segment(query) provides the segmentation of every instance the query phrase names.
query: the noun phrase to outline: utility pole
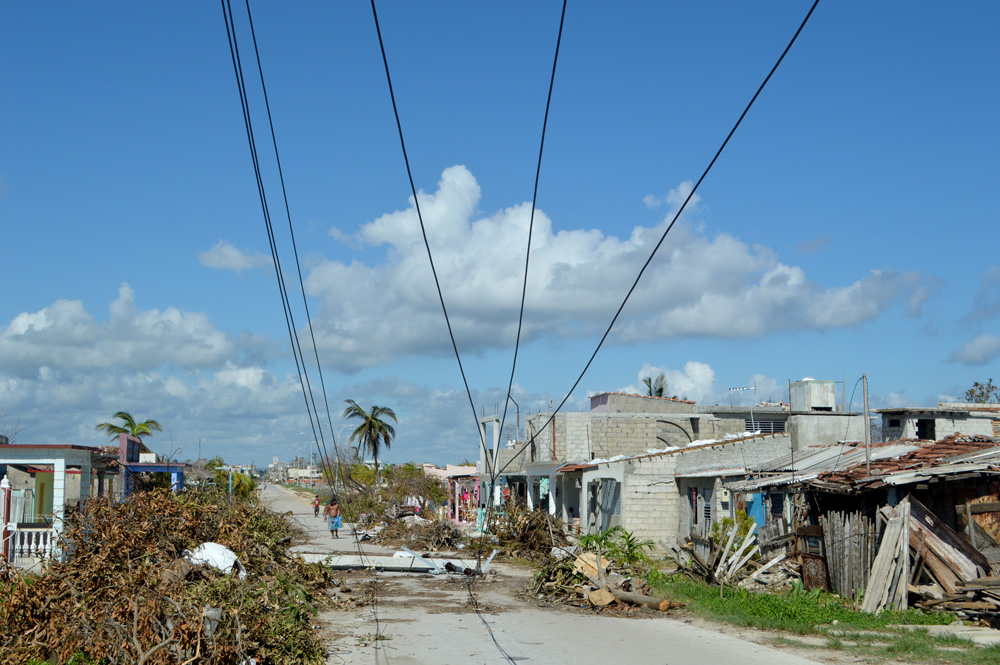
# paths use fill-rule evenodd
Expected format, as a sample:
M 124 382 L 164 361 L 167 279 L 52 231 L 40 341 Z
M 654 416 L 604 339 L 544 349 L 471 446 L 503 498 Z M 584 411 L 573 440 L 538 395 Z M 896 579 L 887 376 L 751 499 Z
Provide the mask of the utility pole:
M 870 428 L 868 402 L 868 383 L 866 373 L 862 375 L 863 390 L 864 412 L 864 436 L 866 464 L 866 472 L 867 476 L 871 476 L 870 438 Z
M 198 441 L 199 448 L 198 449 L 198 459 L 200 460 L 202 459 L 201 448 L 202 438 L 199 438 Z

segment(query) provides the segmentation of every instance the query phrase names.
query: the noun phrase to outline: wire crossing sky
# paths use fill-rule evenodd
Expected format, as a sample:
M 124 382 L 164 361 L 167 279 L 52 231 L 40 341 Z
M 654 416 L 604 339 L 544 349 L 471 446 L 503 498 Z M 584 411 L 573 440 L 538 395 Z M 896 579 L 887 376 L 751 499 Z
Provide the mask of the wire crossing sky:
M 728 404 L 727 386 L 756 384 L 758 399 L 785 399 L 788 378 L 854 379 L 867 372 L 873 407 L 957 400 L 973 381 L 995 377 L 1000 346 L 1000 271 L 991 242 L 1000 133 L 992 117 L 1000 99 L 993 34 L 1000 10 L 993 3 L 880 5 L 823 3 L 657 254 L 607 342 L 564 408 L 586 409 L 594 392 L 639 390 L 643 376 L 665 372 L 669 395 Z M 163 423 L 152 449 L 194 458 L 198 450 L 238 463 L 307 454 L 313 446 L 274 280 L 224 32 L 216 5 L 182 2 L 161 6 L 4 6 L 0 11 L 0 55 L 5 63 L 0 121 L 0 217 L 7 282 L 0 308 L 0 426 L 20 422 L 19 442 L 103 443 L 94 426 L 121 409 Z M 557 403 L 713 151 L 809 8 L 808 1 L 761 7 L 739 3 L 686 7 L 637 2 L 618 5 L 575 3 L 567 12 L 545 142 L 514 394 L 523 415 Z M 385 74 L 368 6 L 285 6 L 260 3 L 253 18 L 328 399 L 391 406 L 401 418 L 389 461 L 457 462 L 475 458 L 478 440 L 435 293 L 385 87 Z M 517 325 L 543 100 L 548 90 L 561 2 L 495 6 L 384 4 L 378 11 L 422 214 L 475 406 L 481 413 L 503 410 Z M 276 167 L 261 163 L 267 189 L 280 186 Z M 289 236 L 275 227 L 280 254 L 292 251 Z M 234 11 L 238 35 L 250 34 L 244 18 Z M 333 436 L 347 429 L 334 412 Z M 291 300 L 298 279 L 285 272 Z

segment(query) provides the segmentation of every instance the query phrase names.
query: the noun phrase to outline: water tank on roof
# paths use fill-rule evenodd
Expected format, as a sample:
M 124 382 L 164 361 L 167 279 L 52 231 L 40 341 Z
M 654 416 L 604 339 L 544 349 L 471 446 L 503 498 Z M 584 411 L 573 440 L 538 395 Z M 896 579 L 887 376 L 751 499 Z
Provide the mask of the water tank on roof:
M 817 411 L 831 412 L 836 410 L 836 383 L 832 381 L 823 381 L 812 379 L 805 379 L 792 383 L 790 389 L 790 406 L 792 412 Z
M 0 445 L 10 444 L 9 443 L 9 438 L 5 435 L 0 435 Z

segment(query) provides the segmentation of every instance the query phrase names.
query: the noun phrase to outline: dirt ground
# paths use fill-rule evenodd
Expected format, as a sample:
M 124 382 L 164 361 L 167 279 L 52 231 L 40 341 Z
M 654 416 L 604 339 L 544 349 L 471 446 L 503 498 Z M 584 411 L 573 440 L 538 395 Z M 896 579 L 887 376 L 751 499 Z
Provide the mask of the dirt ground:
M 341 586 L 329 590 L 345 609 L 323 612 L 316 623 L 329 650 L 328 664 L 369 663 L 459 665 L 521 662 L 603 664 L 626 660 L 633 663 L 688 664 L 738 663 L 742 665 L 806 665 L 810 663 L 855 663 L 859 660 L 843 652 L 775 644 L 780 635 L 706 622 L 687 615 L 683 609 L 665 613 L 643 610 L 616 616 L 587 608 L 553 604 L 526 597 L 524 591 L 533 571 L 526 567 L 496 562 L 474 585 L 472 597 L 465 576 L 457 574 L 391 573 L 366 570 L 338 573 Z M 350 538 L 332 539 L 321 520 L 314 519 L 307 499 L 281 489 L 268 487 L 263 497 L 281 512 L 290 511 L 311 535 L 301 551 L 324 552 L 357 552 L 358 545 Z M 392 554 L 392 550 L 362 545 L 366 554 Z M 349 524 L 341 534 L 350 534 Z

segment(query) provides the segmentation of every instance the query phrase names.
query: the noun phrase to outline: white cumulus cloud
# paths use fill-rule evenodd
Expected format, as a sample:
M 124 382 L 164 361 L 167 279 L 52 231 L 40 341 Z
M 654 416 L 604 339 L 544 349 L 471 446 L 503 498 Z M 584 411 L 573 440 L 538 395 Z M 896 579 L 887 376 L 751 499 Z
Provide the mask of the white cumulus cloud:
M 210 250 L 198 253 L 199 263 L 207 267 L 224 270 L 228 270 L 238 273 L 249 270 L 262 268 L 266 269 L 273 267 L 273 261 L 271 257 L 259 252 L 253 252 L 240 249 L 220 239 Z
M 952 362 L 974 365 L 981 365 L 992 361 L 1000 352 L 1000 336 L 988 333 L 982 333 L 952 352 L 949 358 Z
M 845 285 L 827 287 L 809 279 L 802 268 L 782 263 L 767 247 L 751 246 L 724 232 L 712 236 L 681 218 L 637 287 L 613 334 L 613 341 L 633 342 L 675 337 L 752 337 L 793 330 L 821 330 L 858 324 L 877 318 L 890 304 L 913 296 L 927 281 L 917 273 L 874 270 Z M 327 260 L 315 265 L 306 279 L 306 292 L 320 301 L 315 323 L 322 351 L 342 370 L 381 365 L 408 355 L 445 355 L 452 352 L 412 198 L 408 206 L 364 224 L 352 238 L 369 246 L 385 248 L 381 258 L 370 263 Z M 477 211 L 482 189 L 467 167 L 455 166 L 444 170 L 435 193 L 419 192 L 420 207 L 451 322 L 460 347 L 468 353 L 514 344 L 531 205 L 525 202 L 483 216 Z M 646 202 L 669 207 L 660 223 L 649 227 L 635 226 L 627 236 L 608 235 L 596 229 L 555 230 L 545 211 L 536 210 L 522 341 L 547 336 L 568 337 L 600 331 L 614 312 L 692 185 L 685 183 L 666 195 Z M 689 207 L 684 216 L 697 213 L 697 207 Z

